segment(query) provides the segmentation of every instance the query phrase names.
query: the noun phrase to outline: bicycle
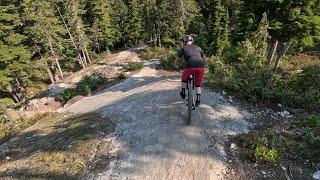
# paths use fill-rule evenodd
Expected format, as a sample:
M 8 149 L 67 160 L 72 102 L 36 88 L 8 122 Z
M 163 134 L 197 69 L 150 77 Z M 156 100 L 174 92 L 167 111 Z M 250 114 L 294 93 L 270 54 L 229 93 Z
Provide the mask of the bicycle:
M 191 74 L 187 84 L 188 94 L 187 100 L 188 112 L 188 116 L 185 120 L 187 125 L 189 125 L 191 122 L 192 115 L 192 111 L 196 108 L 193 94 L 195 87 L 195 74 Z

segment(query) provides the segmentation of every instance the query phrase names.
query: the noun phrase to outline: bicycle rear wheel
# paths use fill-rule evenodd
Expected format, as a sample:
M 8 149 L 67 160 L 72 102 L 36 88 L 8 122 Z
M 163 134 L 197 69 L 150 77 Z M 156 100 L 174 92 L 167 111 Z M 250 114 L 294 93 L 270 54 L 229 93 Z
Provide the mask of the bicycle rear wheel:
M 188 116 L 186 120 L 186 124 L 189 125 L 191 122 L 193 107 L 193 100 L 192 85 L 190 81 L 188 83 Z

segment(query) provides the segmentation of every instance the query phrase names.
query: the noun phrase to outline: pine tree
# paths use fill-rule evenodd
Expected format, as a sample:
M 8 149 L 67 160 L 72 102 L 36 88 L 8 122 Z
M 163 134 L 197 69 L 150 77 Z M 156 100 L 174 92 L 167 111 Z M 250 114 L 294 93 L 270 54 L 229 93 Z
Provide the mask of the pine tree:
M 55 5 L 50 1 L 45 1 L 37 0 L 33 1 L 29 0 L 24 0 L 23 5 L 23 10 L 24 22 L 27 26 L 25 30 L 25 34 L 27 34 L 29 39 L 31 39 L 33 48 L 38 56 L 43 59 L 47 59 L 47 69 L 50 79 L 54 82 L 60 80 L 55 72 L 58 71 L 60 76 L 63 78 L 63 73 L 59 62 L 60 58 L 60 53 L 64 48 L 63 42 L 64 43 L 63 35 L 65 35 L 65 31 L 63 26 L 60 21 L 59 17 L 57 15 Z
M 127 13 L 127 7 L 124 3 L 123 0 L 114 0 L 114 1 L 110 3 L 112 8 L 111 11 L 110 15 L 111 17 L 111 23 L 113 28 L 115 29 L 114 36 L 115 43 L 114 43 L 116 47 L 123 47 L 125 43 L 126 39 L 125 38 L 125 23 L 126 19 L 125 17 Z
M 80 65 L 84 68 L 89 64 L 91 63 L 91 59 L 88 51 L 89 39 L 85 32 L 85 29 L 84 24 L 82 20 L 82 16 L 85 14 L 85 10 L 83 8 L 84 3 L 83 1 L 75 0 L 66 0 L 64 1 L 65 9 L 65 16 L 61 18 L 66 19 L 67 24 L 65 25 L 68 30 L 69 28 L 69 35 L 72 42 L 78 58 L 79 62 Z
M 21 20 L 17 12 L 17 8 L 9 3 L 2 2 L 0 8 L 0 70 L 0 91 L 4 91 L 11 94 L 12 98 L 17 102 L 25 101 L 27 97 L 27 93 L 26 88 L 34 74 L 35 64 L 31 60 L 31 56 L 30 52 L 26 49 L 24 43 L 25 37 L 18 32 L 21 27 Z
M 126 42 L 127 45 L 132 45 L 136 44 L 141 40 L 142 36 L 141 37 L 142 31 L 142 19 L 137 1 L 138 0 L 129 0 L 128 3 L 128 10 L 126 14 L 125 19 L 124 35 Z
M 109 50 L 108 46 L 113 46 L 115 42 L 116 38 L 115 37 L 115 33 L 116 29 L 112 26 L 111 13 L 110 3 L 106 1 L 102 0 L 88 0 L 90 1 L 86 1 L 86 12 L 85 16 L 86 20 L 85 22 L 88 24 L 88 29 L 90 36 L 90 40 L 95 48 L 96 51 L 100 52 L 105 50 Z
M 200 4 L 201 6 L 201 11 L 202 15 L 199 19 L 203 21 L 203 23 L 197 25 L 204 26 L 206 26 L 203 28 L 208 30 L 201 35 L 202 39 L 206 39 L 206 41 L 204 49 L 208 51 L 209 54 L 214 54 L 221 55 L 224 48 L 228 45 L 229 41 L 229 14 L 226 7 L 223 5 L 221 0 L 211 0 L 213 1 L 205 0 L 201 0 Z

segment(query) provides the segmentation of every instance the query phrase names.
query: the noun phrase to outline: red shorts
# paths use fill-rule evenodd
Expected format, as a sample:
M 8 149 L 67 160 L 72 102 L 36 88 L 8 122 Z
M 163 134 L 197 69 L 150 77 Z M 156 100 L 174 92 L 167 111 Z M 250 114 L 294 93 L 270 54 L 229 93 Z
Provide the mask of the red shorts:
M 188 67 L 190 68 L 185 68 L 183 72 L 182 78 L 182 82 L 187 82 L 189 79 L 190 75 L 194 73 L 195 75 L 195 85 L 199 87 L 200 85 L 201 87 L 204 77 L 204 68 L 202 67 Z

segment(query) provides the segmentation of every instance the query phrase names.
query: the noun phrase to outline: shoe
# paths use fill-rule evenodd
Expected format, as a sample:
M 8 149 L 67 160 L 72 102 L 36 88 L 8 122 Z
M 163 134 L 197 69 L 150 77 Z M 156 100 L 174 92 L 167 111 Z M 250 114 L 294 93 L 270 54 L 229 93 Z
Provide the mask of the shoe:
M 186 98 L 186 94 L 181 91 L 180 94 L 181 97 L 184 101 Z
M 199 107 L 201 103 L 200 100 L 196 100 L 195 105 L 197 107 Z

